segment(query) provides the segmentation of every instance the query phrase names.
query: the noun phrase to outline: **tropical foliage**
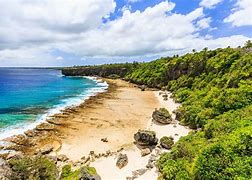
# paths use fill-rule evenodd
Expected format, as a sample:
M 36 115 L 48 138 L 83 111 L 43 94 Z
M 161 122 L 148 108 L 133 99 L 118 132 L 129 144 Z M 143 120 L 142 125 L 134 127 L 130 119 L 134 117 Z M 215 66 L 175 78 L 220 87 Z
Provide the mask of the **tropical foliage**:
M 159 178 L 168 179 L 248 179 L 252 177 L 252 44 L 249 40 L 244 47 L 209 50 L 206 48 L 199 52 L 194 51 L 180 57 L 178 56 L 163 58 L 147 63 L 138 63 L 121 65 L 108 65 L 98 66 L 100 69 L 105 68 L 107 74 L 115 74 L 132 82 L 142 85 L 147 85 L 151 87 L 161 88 L 171 90 L 175 99 L 182 104 L 176 113 L 178 119 L 184 124 L 195 130 L 175 144 L 170 153 L 164 153 L 158 162 L 159 169 L 163 175 Z M 126 71 L 122 74 L 107 70 L 111 67 L 119 66 Z M 105 73 L 100 72 L 100 75 Z

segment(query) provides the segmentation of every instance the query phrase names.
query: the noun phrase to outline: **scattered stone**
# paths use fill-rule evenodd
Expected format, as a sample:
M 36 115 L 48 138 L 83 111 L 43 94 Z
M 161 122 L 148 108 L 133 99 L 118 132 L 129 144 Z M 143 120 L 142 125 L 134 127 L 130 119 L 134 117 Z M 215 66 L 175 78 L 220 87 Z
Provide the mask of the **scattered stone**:
M 14 143 L 18 145 L 29 145 L 30 144 L 28 139 L 25 135 L 21 134 L 19 135 L 17 135 L 10 137 L 10 142 Z
M 128 163 L 128 158 L 126 154 L 122 154 L 120 153 L 117 160 L 116 165 L 119 169 L 121 169 L 127 165 Z
M 62 121 L 54 119 L 47 119 L 46 121 L 51 124 L 56 125 L 62 125 Z
M 108 141 L 108 139 L 106 138 L 102 138 L 101 141 L 107 143 Z
M 5 160 L 0 158 L 0 179 L 3 180 L 9 180 L 9 179 L 11 176 L 12 172 L 9 166 L 8 165 L 8 164 Z
M 7 155 L 6 160 L 15 159 L 20 159 L 24 157 L 22 153 L 20 152 L 14 151 L 12 152 L 11 152 Z
M 89 163 L 91 159 L 90 160 L 90 156 L 86 157 L 88 158 L 83 159 L 83 164 L 85 164 Z
M 125 149 L 123 147 L 121 148 L 116 151 L 117 153 L 123 151 Z
M 175 136 L 179 136 L 180 135 L 176 133 Z
M 57 162 L 57 157 L 55 156 L 47 155 L 46 157 L 52 161 L 56 164 Z
M 134 133 L 134 138 L 137 144 L 141 146 L 149 146 L 156 145 L 158 141 L 158 139 L 156 137 L 156 133 L 153 131 L 143 130 L 139 130 L 135 135 Z
M 134 178 L 136 178 L 141 176 L 149 169 L 139 169 L 132 172 Z
M 73 163 L 73 166 L 78 167 L 79 167 L 84 163 L 80 161 L 77 161 Z
M 174 110 L 173 112 L 175 115 L 175 120 L 179 120 L 178 121 L 183 117 L 183 113 L 184 114 L 182 110 L 178 108 L 179 109 Z
M 164 148 L 170 150 L 168 149 L 172 149 L 170 148 L 174 145 L 174 141 L 173 137 L 169 137 L 165 136 L 161 138 L 160 141 L 160 145 Z
M 153 112 L 152 117 L 154 122 L 155 121 L 162 124 L 168 124 L 172 123 L 172 118 L 168 110 L 164 108 L 160 108 L 158 111 L 157 109 Z
M 29 137 L 35 137 L 37 134 L 36 130 L 28 130 L 24 132 L 25 135 Z
M 3 150 L 4 148 L 4 146 L 0 145 L 0 150 Z
M 0 159 L 8 160 L 7 159 L 7 155 L 8 157 L 9 153 L 1 153 L 0 155 Z
M 53 151 L 53 146 L 48 144 L 49 145 L 46 145 L 39 150 L 38 152 L 42 154 L 43 155 L 48 154 Z
M 39 124 L 37 127 L 36 125 L 36 130 L 41 131 L 49 131 L 54 130 L 55 126 L 52 124 L 46 123 L 43 123 Z
M 57 157 L 57 161 L 65 162 L 69 160 L 69 158 L 67 156 L 62 154 L 63 155 L 58 155 Z
M 90 154 L 92 156 L 96 153 L 94 151 L 90 151 L 89 155 Z
M 146 86 L 145 85 L 141 85 L 143 86 L 140 86 L 141 91 L 145 91 L 146 90 Z
M 163 100 L 167 101 L 168 99 L 168 95 L 167 94 L 163 94 L 163 96 L 162 94 Z
M 141 155 L 142 157 L 145 156 L 149 155 L 151 152 L 150 148 L 145 148 L 141 150 Z

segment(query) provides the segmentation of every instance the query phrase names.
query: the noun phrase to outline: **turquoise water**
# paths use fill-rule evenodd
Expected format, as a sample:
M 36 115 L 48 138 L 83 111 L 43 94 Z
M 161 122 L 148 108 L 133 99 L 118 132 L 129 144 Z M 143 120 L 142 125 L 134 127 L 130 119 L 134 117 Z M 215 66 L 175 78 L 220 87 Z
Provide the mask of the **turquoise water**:
M 63 77 L 60 70 L 44 69 L 30 69 L 0 68 L 0 138 L 14 134 L 24 130 L 30 128 L 40 121 L 44 120 L 47 116 L 58 112 L 68 106 L 80 104 L 82 101 L 95 93 L 102 91 L 108 86 L 104 83 L 100 83 L 92 79 L 81 77 Z

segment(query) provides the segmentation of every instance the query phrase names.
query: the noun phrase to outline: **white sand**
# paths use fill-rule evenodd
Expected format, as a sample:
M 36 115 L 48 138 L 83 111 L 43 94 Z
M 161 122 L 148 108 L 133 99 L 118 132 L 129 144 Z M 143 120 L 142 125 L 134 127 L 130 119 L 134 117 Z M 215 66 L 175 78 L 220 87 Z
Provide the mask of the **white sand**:
M 146 169 L 146 166 L 151 155 L 156 153 L 152 152 L 150 155 L 144 156 L 146 157 L 141 157 L 141 151 L 133 144 L 127 149 L 126 149 L 121 153 L 127 154 L 129 163 L 124 168 L 120 169 L 116 167 L 116 162 L 117 158 L 116 155 L 106 158 L 102 158 L 92 163 L 89 165 L 95 167 L 98 173 L 103 180 L 124 180 L 128 177 L 132 177 L 133 176 L 132 172 L 139 169 Z M 155 131 L 159 139 L 164 136 L 172 136 L 175 142 L 179 140 L 179 138 L 188 134 L 190 130 L 187 128 L 178 124 L 176 121 L 175 124 L 165 125 L 161 125 L 153 124 L 151 119 L 147 129 Z M 160 103 L 160 107 L 159 108 L 163 107 L 169 110 L 170 114 L 171 112 L 179 107 L 179 104 L 174 102 L 170 97 L 171 94 L 169 92 L 169 97 L 167 101 L 164 101 L 162 95 L 159 95 L 159 92 L 155 92 L 155 94 Z M 146 171 L 143 175 L 136 179 L 149 180 L 153 180 L 158 178 L 158 173 L 155 167 L 150 170 Z M 171 116 L 174 118 L 174 115 Z M 174 126 L 176 123 L 176 127 Z M 177 134 L 177 136 L 174 135 Z

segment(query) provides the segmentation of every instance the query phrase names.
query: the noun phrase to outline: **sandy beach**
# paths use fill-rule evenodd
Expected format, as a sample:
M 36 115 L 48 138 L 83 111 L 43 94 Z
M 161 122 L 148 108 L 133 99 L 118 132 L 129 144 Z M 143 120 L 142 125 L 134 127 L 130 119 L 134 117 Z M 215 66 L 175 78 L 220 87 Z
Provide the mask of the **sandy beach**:
M 82 108 L 83 110 L 78 109 L 78 112 L 65 120 L 68 122 L 68 128 L 62 128 L 59 130 L 64 131 L 64 137 L 62 140 L 62 146 L 58 153 L 67 155 L 71 160 L 78 160 L 82 157 L 88 155 L 90 151 L 94 151 L 96 153 L 102 153 L 108 150 L 114 151 L 127 144 L 132 143 L 133 139 L 133 134 L 139 130 L 137 129 L 145 129 L 148 123 L 152 113 L 155 108 L 160 106 L 160 103 L 156 97 L 154 91 L 143 91 L 131 84 L 121 80 L 107 80 L 110 85 L 110 88 L 107 93 L 104 93 L 93 100 L 85 104 Z M 105 143 L 100 140 L 105 138 L 109 141 Z
M 178 124 L 175 120 L 172 124 L 166 125 L 160 125 L 152 122 L 152 114 L 155 109 L 165 107 L 171 114 L 179 105 L 172 100 L 169 93 L 165 92 L 168 96 L 168 101 L 163 99 L 161 91 L 147 89 L 143 91 L 135 85 L 122 80 L 114 80 L 104 79 L 108 82 L 109 86 L 107 91 L 91 97 L 79 106 L 66 109 L 61 114 L 57 114 L 51 117 L 47 120 L 48 122 L 38 126 L 33 130 L 27 132 L 23 135 L 14 138 L 6 139 L 7 141 L 14 142 L 15 146 L 12 145 L 10 149 L 14 147 L 26 154 L 35 154 L 43 149 L 46 151 L 53 149 L 50 155 L 55 156 L 64 155 L 68 157 L 69 161 L 62 164 L 70 163 L 77 167 L 85 164 L 95 167 L 102 179 L 107 180 L 134 179 L 137 177 L 145 180 L 158 178 L 158 172 L 156 168 L 145 168 L 151 158 L 157 160 L 161 153 L 168 151 L 159 147 L 154 149 L 151 154 L 141 157 L 141 150 L 134 143 L 134 134 L 140 129 L 145 129 L 155 131 L 158 139 L 164 136 L 173 136 L 175 143 L 182 136 L 187 135 L 190 130 L 187 128 Z M 116 166 L 116 162 L 119 152 L 128 155 L 128 165 L 121 169 Z M 94 154 L 95 158 L 89 160 L 90 154 Z M 173 119 L 176 117 L 172 114 Z

